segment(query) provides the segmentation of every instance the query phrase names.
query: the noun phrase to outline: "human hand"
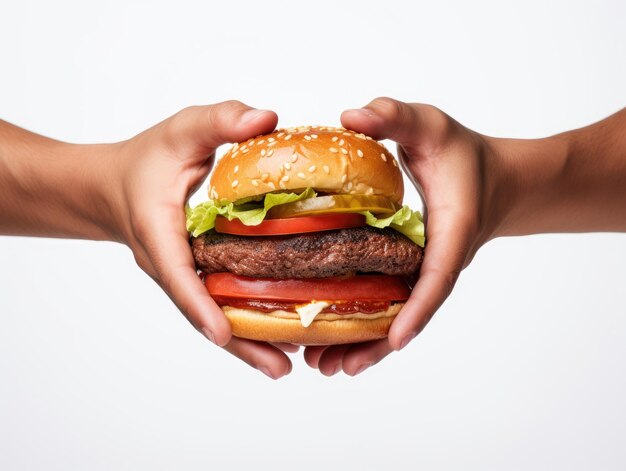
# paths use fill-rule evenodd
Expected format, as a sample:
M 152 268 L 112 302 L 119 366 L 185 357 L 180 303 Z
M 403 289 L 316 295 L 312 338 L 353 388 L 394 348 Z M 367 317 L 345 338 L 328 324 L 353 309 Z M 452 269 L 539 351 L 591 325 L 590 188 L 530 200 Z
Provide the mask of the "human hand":
M 229 321 L 211 298 L 197 275 L 185 225 L 184 206 L 189 197 L 201 184 L 213 165 L 215 149 L 225 142 L 237 142 L 273 130 L 277 122 L 277 115 L 271 111 L 257 110 L 235 101 L 229 101 L 220 104 L 187 108 L 127 141 L 116 144 L 114 179 L 115 183 L 111 197 L 115 236 L 130 247 L 139 266 L 159 284 L 195 328 L 212 341 L 272 378 L 276 379 L 291 372 L 291 362 L 284 352 L 294 352 L 299 348 L 289 345 L 272 345 L 232 337 Z
M 309 367 L 318 368 L 324 375 L 333 375 L 341 370 L 350 375 L 356 375 L 394 351 L 404 348 L 426 325 L 451 292 L 462 269 L 469 264 L 479 247 L 491 238 L 500 218 L 499 200 L 494 198 L 497 170 L 495 160 L 484 137 L 464 127 L 436 108 L 427 105 L 403 103 L 389 98 L 378 98 L 361 109 L 344 111 L 340 119 L 346 128 L 370 135 L 377 139 L 391 139 L 397 142 L 399 159 L 405 171 L 414 182 L 425 203 L 426 237 L 427 244 L 419 279 L 409 299 L 392 324 L 388 338 L 361 344 L 314 347 L 306 347 L 304 355 Z

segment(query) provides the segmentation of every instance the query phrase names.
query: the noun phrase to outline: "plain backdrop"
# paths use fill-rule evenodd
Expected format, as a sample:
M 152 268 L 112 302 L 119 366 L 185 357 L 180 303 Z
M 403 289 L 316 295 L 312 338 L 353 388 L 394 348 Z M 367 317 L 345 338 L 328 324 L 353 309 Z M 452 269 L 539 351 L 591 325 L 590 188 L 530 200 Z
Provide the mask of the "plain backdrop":
M 483 248 L 459 280 L 456 290 L 420 337 L 359 377 L 324 377 L 294 355 L 294 373 L 276 383 L 210 343 L 191 328 L 157 286 L 136 267 L 129 249 L 112 243 L 0 237 L 0 470 L 340 469 L 614 470 L 626 468 L 626 310 L 625 287 L 626 236 L 617 234 L 539 235 L 493 241 Z M 340 112 L 382 95 L 435 104 L 469 127 L 496 136 L 539 137 L 592 123 L 626 105 L 626 5 L 623 1 L 427 2 L 392 1 L 230 2 L 84 1 L 4 1 L 0 10 L 0 117 L 34 131 L 70 142 L 107 142 L 128 138 L 186 106 L 236 98 L 255 106 L 277 110 L 283 126 L 306 124 L 337 125 Z M 417 208 L 421 203 L 411 187 L 406 200 Z

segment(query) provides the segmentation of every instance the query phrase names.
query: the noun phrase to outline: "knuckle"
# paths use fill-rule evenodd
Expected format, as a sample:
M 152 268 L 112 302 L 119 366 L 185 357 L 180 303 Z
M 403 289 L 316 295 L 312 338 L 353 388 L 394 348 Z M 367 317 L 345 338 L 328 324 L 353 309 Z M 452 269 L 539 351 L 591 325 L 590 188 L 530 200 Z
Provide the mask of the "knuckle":
M 373 100 L 370 106 L 374 107 L 379 114 L 387 121 L 395 121 L 404 114 L 404 108 L 406 105 L 392 98 L 382 96 L 384 97 L 379 97 Z

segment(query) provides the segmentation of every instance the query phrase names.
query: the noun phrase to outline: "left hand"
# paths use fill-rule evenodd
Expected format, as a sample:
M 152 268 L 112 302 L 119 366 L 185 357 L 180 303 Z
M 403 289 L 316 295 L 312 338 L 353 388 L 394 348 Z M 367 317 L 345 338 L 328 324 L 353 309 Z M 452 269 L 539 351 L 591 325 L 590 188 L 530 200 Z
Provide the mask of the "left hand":
M 274 379 L 289 373 L 292 367 L 289 358 L 283 353 L 297 351 L 297 347 L 279 344 L 274 345 L 232 337 L 229 322 L 207 291 L 197 275 L 185 225 L 184 205 L 189 197 L 205 179 L 213 164 L 215 148 L 224 143 L 240 141 L 273 130 L 277 122 L 277 115 L 270 111 L 256 110 L 234 100 L 214 105 L 188 108 L 132 138 L 117 145 L 111 181 L 115 183 L 109 193 L 109 203 L 112 208 L 114 226 L 111 230 L 119 239 L 130 247 L 139 266 L 160 285 L 195 328 L 213 342 Z

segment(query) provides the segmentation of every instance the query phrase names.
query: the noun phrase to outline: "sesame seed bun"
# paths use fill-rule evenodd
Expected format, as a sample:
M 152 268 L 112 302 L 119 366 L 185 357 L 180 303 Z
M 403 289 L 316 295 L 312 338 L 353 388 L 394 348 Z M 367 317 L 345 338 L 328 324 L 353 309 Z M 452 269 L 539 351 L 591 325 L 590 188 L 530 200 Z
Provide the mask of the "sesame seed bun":
M 395 159 L 384 146 L 368 136 L 344 129 L 321 126 L 283 129 L 235 145 L 227 151 L 215 167 L 208 187 L 209 197 L 213 200 L 232 201 L 276 191 L 292 190 L 296 191 L 311 187 L 320 192 L 332 194 L 358 194 L 383 196 L 398 204 L 402 203 L 404 189 L 401 172 Z
M 267 313 L 251 309 L 245 309 L 228 306 L 221 307 L 231 324 L 233 335 L 244 338 L 255 340 L 271 342 L 282 342 L 300 345 L 332 345 L 363 342 L 387 337 L 389 327 L 404 303 L 394 303 L 387 310 L 372 314 L 355 313 L 351 315 L 319 314 L 309 327 L 303 327 L 297 314 L 284 311 L 275 311 Z

